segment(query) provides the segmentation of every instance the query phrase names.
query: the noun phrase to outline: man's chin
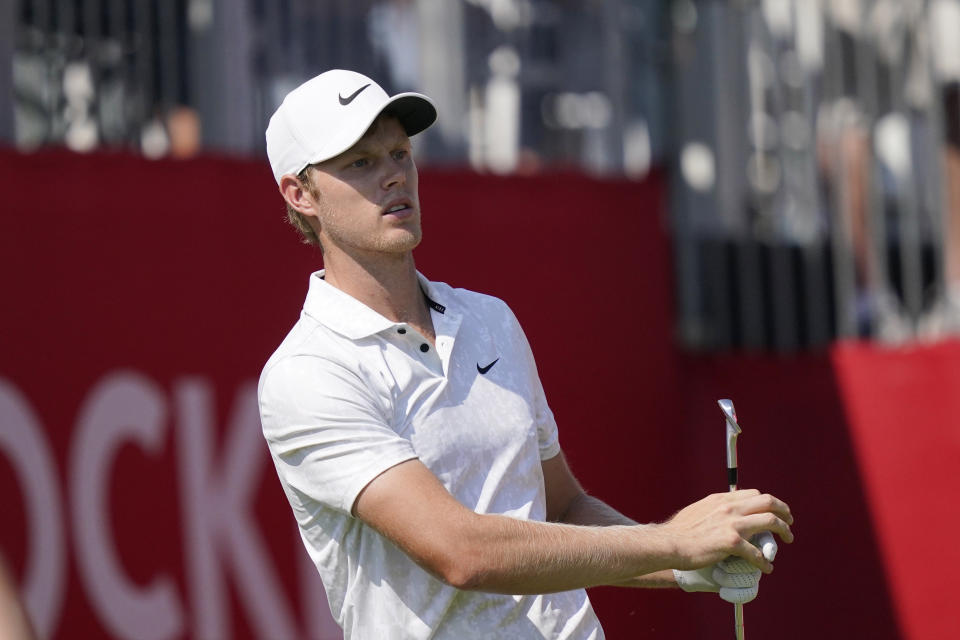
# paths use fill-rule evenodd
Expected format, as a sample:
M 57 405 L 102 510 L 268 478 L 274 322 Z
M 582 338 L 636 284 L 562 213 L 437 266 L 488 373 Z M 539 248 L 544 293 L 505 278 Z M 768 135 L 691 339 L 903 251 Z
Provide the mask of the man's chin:
M 419 245 L 422 239 L 422 233 L 419 228 L 415 231 L 412 230 L 401 233 L 392 234 L 388 237 L 384 238 L 378 250 L 388 253 L 401 254 L 410 252 Z
M 419 226 L 414 230 L 412 229 L 396 238 L 392 239 L 396 244 L 396 249 L 399 251 L 411 251 L 419 245 L 422 240 L 422 232 Z

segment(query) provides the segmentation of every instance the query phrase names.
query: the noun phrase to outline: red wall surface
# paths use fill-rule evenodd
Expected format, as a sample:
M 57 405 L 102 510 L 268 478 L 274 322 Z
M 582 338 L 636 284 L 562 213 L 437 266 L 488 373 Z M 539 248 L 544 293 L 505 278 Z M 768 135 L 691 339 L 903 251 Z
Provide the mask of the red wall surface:
M 151 162 L 124 154 L 0 153 L 0 502 L 3 506 L 0 548 L 16 572 L 38 627 L 48 636 L 338 638 L 260 437 L 254 387 L 261 366 L 297 317 L 309 275 L 321 262 L 283 222 L 283 208 L 266 164 L 221 158 Z M 720 397 L 734 398 L 744 431 L 739 447 L 742 485 L 761 488 L 789 501 L 797 517 L 795 545 L 782 545 L 775 573 L 762 581 L 760 597 L 746 607 L 746 625 L 753 638 L 954 638 L 960 628 L 956 606 L 960 552 L 952 537 L 960 520 L 956 503 L 960 454 L 960 343 L 947 343 L 890 351 L 856 343 L 793 357 L 687 354 L 674 346 L 669 248 L 660 175 L 645 182 L 599 181 L 574 174 L 507 178 L 425 170 L 421 176 L 425 242 L 416 252 L 418 268 L 431 278 L 497 295 L 509 303 L 527 330 L 571 465 L 587 489 L 638 520 L 657 521 L 706 493 L 725 490 Z M 732 607 L 711 595 L 601 588 L 590 593 L 610 638 L 701 638 L 732 634 Z

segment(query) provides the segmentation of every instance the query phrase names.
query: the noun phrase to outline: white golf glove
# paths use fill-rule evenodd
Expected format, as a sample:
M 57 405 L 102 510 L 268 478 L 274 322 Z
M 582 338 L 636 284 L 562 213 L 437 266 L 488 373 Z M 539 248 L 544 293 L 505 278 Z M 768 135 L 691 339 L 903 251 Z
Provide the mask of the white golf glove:
M 745 560 L 736 556 L 730 556 L 717 564 L 692 571 L 674 570 L 674 576 L 679 586 L 686 592 L 717 592 L 723 600 L 736 604 L 743 604 L 751 601 L 757 596 L 761 571 Z M 768 561 L 773 562 L 777 552 L 777 546 L 771 532 L 762 532 L 751 539 L 752 543 L 762 550 Z

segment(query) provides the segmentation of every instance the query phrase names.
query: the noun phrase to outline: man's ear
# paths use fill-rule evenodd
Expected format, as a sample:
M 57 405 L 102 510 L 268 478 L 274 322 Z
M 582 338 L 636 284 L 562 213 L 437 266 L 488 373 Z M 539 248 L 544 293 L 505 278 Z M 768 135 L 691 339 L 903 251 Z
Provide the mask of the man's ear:
M 303 186 L 297 177 L 292 174 L 287 174 L 281 177 L 279 185 L 279 190 L 287 203 L 294 209 L 304 215 L 309 216 L 316 217 L 317 213 L 316 208 L 316 204 L 308 190 Z

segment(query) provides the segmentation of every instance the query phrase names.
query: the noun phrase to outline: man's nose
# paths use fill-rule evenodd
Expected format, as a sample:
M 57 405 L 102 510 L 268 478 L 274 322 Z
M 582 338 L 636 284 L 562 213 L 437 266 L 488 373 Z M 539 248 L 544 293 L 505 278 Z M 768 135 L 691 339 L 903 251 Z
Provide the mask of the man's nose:
M 396 186 L 405 184 L 406 180 L 406 174 L 405 169 L 402 163 L 391 159 L 387 166 L 388 168 L 383 181 L 383 188 L 388 189 Z

